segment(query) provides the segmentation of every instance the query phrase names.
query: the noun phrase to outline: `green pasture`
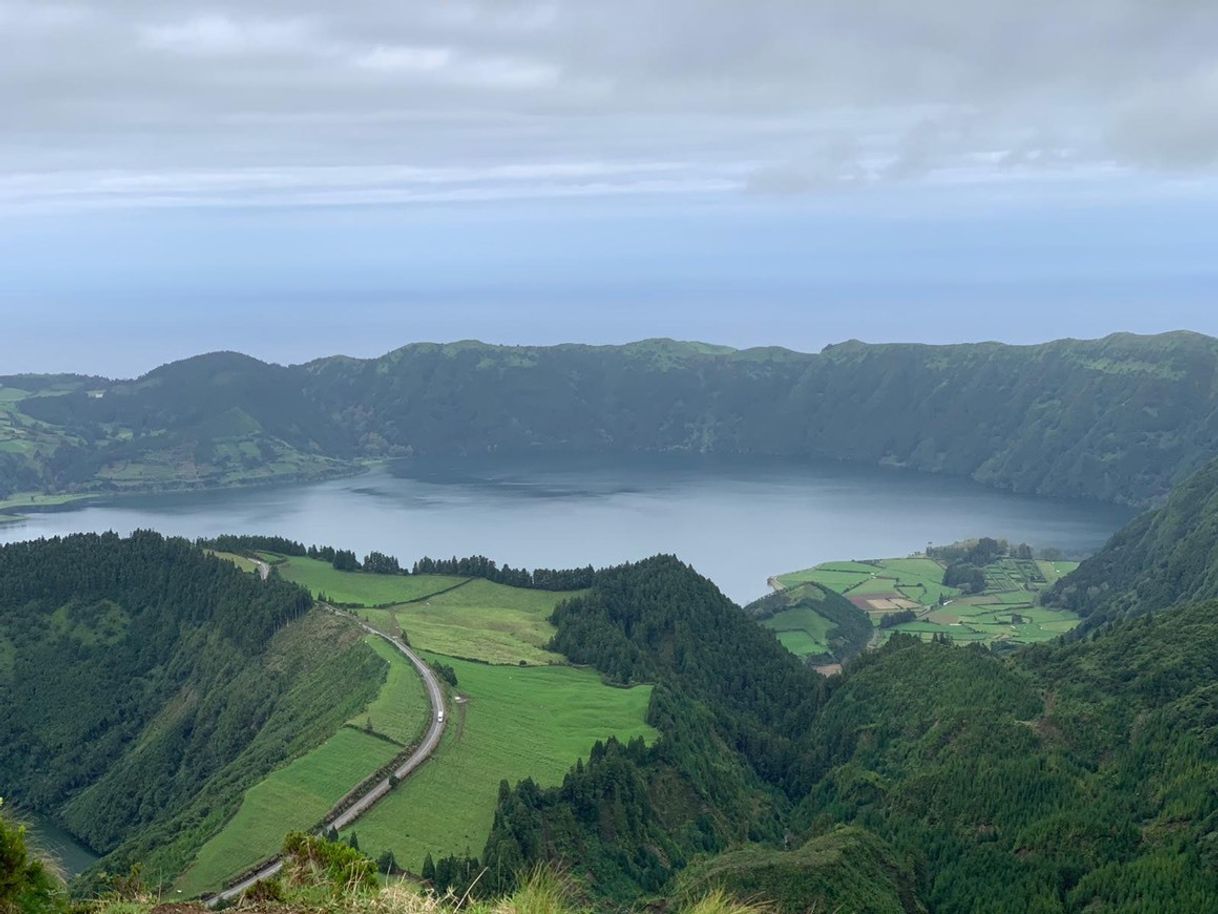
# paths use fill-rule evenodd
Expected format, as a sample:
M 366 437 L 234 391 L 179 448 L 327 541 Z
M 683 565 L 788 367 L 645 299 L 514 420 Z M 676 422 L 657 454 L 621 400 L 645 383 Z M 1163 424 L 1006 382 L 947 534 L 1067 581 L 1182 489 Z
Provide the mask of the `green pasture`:
M 279 850 L 286 832 L 310 827 L 320 821 L 339 799 L 368 775 L 397 754 L 398 747 L 379 738 L 344 726 L 322 745 L 278 770 L 246 791 L 238 811 L 220 832 L 203 845 L 192 865 L 179 880 L 177 886 L 186 898 L 219 887 L 224 881 Z
M 320 821 L 339 799 L 421 734 L 430 718 L 430 709 L 420 677 L 409 660 L 378 636 L 368 636 L 367 643 L 386 661 L 386 679 L 371 704 L 318 747 L 277 770 L 247 790 L 234 817 L 201 848 L 192 866 L 181 876 L 177 886 L 186 898 L 220 886 L 224 881 L 262 859 L 276 853 L 287 831 L 308 828 Z
M 244 571 L 253 573 L 258 571 L 258 566 L 253 560 L 244 556 L 233 553 L 214 551 L 210 551 L 209 554 L 231 562 Z
M 329 562 L 296 556 L 278 557 L 285 559 L 276 564 L 277 572 L 285 579 L 299 584 L 310 590 L 314 595 L 325 594 L 332 602 L 360 606 L 381 606 L 418 600 L 464 583 L 468 578 L 439 575 L 387 575 L 335 570 Z
M 643 721 L 652 690 L 646 686 L 622 689 L 605 685 L 593 671 L 563 666 L 527 667 L 498 666 L 427 655 L 454 667 L 465 703 L 450 703 L 450 723 L 437 754 L 351 828 L 357 833 L 361 849 L 376 856 L 389 848 L 402 866 L 417 873 L 428 851 L 436 857 L 468 851 L 480 854 L 490 831 L 501 778 L 513 783 L 530 776 L 543 786 L 559 784 L 566 771 L 580 758 L 586 757 L 594 741 L 615 735 L 623 741 L 640 735 L 650 740 L 656 732 Z
M 764 620 L 762 624 L 774 631 L 783 645 L 797 656 L 806 656 L 828 652 L 827 634 L 833 624 L 814 610 L 805 605 L 780 612 L 769 618 Z
M 545 649 L 555 632 L 548 619 L 559 602 L 573 596 L 574 592 L 553 592 L 512 587 L 480 579 L 474 579 L 459 587 L 410 604 L 388 608 L 396 623 L 416 647 L 451 656 L 502 664 L 548 664 L 565 662 L 561 656 Z M 368 620 L 376 624 L 369 612 Z
M 382 638 L 372 635 L 365 640 L 385 661 L 388 667 L 387 677 L 377 696 L 367 708 L 348 722 L 348 726 L 378 733 L 404 746 L 412 744 L 421 737 L 430 721 L 430 706 L 422 680 L 414 666 L 395 648 Z

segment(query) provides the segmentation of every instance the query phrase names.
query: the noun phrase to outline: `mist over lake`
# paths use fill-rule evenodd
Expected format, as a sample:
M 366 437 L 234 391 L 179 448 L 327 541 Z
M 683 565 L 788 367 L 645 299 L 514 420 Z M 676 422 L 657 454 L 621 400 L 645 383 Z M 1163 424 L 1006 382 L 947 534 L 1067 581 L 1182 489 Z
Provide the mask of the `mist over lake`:
M 405 461 L 354 477 L 309 484 L 173 495 L 132 496 L 70 510 L 34 514 L 0 528 L 0 542 L 88 531 L 151 529 L 192 538 L 227 533 L 278 534 L 305 542 L 351 548 L 361 555 L 375 549 L 398 555 L 406 565 L 423 555 L 442 557 L 480 553 L 512 566 L 559 567 L 614 564 L 662 552 L 674 553 L 716 582 L 734 600 L 744 603 L 765 593 L 768 576 L 828 560 L 898 555 L 967 537 L 996 536 L 1076 553 L 1095 550 L 1133 514 L 1128 509 L 1093 503 L 1014 496 L 961 479 L 835 463 L 767 459 L 679 457 L 526 457 Z

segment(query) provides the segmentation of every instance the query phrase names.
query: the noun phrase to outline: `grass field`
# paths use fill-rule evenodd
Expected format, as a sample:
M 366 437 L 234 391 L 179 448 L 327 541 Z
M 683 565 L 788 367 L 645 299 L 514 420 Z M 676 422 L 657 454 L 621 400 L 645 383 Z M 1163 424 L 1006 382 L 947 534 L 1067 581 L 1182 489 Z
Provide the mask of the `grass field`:
M 475 579 L 458 587 L 411 604 L 391 607 L 386 610 L 369 610 L 359 613 L 371 624 L 380 627 L 388 625 L 387 612 L 393 615 L 393 624 L 405 632 L 414 646 L 441 654 L 499 664 L 548 664 L 565 662 L 561 656 L 544 649 L 555 632 L 548 619 L 557 603 L 575 594 L 510 587 L 481 579 Z
M 211 554 L 217 557 L 231 562 L 243 570 L 252 573 L 258 571 L 258 567 L 253 560 L 244 556 L 233 553 L 214 551 L 210 551 Z
M 964 596 L 957 589 L 941 584 L 946 567 L 936 560 L 924 556 L 829 563 L 776 577 L 779 583 L 789 589 L 812 582 L 848 597 L 878 624 L 884 615 L 905 607 L 917 613 L 918 619 L 882 631 L 885 638 L 896 630 L 928 639 L 941 634 L 957 641 L 1007 642 L 1021 644 L 1050 640 L 1078 625 L 1078 618 L 1072 612 L 1037 606 L 1037 593 L 1077 567 L 1077 563 L 1023 560 L 1005 557 L 985 566 L 986 586 L 984 593 Z M 824 637 L 815 619 L 785 619 L 782 612 L 763 623 L 779 632 L 779 639 L 795 653 L 804 655 Z
M 404 746 L 412 744 L 422 737 L 430 720 L 430 708 L 421 677 L 411 663 L 397 650 L 380 637 L 371 636 L 366 640 L 388 665 L 387 678 L 376 698 L 364 711 L 349 722 L 349 726 L 371 730 L 389 738 Z
M 763 625 L 775 631 L 781 643 L 798 656 L 829 653 L 829 646 L 826 639 L 832 623 L 810 607 L 803 606 L 782 611 L 763 621 Z
M 180 878 L 176 886 L 187 898 L 218 887 L 227 879 L 278 850 L 286 832 L 310 827 L 323 818 L 336 801 L 371 772 L 394 757 L 398 750 L 393 744 L 345 726 L 321 746 L 273 773 L 246 792 L 239 810 L 220 833 L 203 845 L 190 869 Z
M 333 602 L 357 606 L 380 606 L 407 602 L 424 598 L 465 582 L 467 578 L 438 575 L 387 575 L 338 571 L 328 562 L 302 557 L 291 556 L 275 563 L 275 567 L 283 578 L 300 584 L 308 589 L 316 596 L 323 593 Z
M 221 831 L 204 844 L 193 863 L 176 884 L 186 898 L 220 886 L 223 881 L 278 850 L 287 831 L 308 828 L 321 820 L 337 801 L 372 772 L 398 754 L 404 744 L 411 742 L 423 731 L 429 719 L 429 708 L 420 677 L 408 660 L 377 636 L 368 636 L 367 643 L 387 662 L 387 677 L 372 704 L 321 745 L 274 772 L 247 791 L 236 814 Z M 374 733 L 363 732 L 370 718 Z
M 593 671 L 564 667 L 508 667 L 438 658 L 456 669 L 460 693 L 469 697 L 468 703 L 453 705 L 450 725 L 437 755 L 353 826 L 362 850 L 375 856 L 390 848 L 401 866 L 417 873 L 427 851 L 437 857 L 468 850 L 480 856 L 491 826 L 499 782 L 506 777 L 513 784 L 529 775 L 543 785 L 556 785 L 578 758 L 585 757 L 595 741 L 613 734 L 624 740 L 641 735 L 651 740 L 655 732 L 643 722 L 651 688 L 642 686 L 627 690 L 605 686 Z

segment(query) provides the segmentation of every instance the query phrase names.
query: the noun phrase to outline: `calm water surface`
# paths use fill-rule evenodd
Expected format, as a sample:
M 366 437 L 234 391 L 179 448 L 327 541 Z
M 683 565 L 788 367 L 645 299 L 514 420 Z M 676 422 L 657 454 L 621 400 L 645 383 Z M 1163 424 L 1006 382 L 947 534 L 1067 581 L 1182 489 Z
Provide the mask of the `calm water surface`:
M 32 845 L 56 860 L 69 877 L 77 875 L 98 859 L 97 855 L 70 834 L 49 820 L 23 811 L 18 818 L 26 824 Z
M 967 537 L 988 535 L 1076 552 L 1094 550 L 1132 515 L 1127 510 L 1108 506 L 1007 495 L 966 481 L 904 471 L 784 460 L 676 458 L 535 458 L 411 461 L 353 478 L 311 484 L 186 495 L 132 497 L 73 510 L 31 515 L 18 523 L 0 525 L 0 542 L 84 531 L 151 529 L 192 538 L 228 532 L 278 534 L 308 543 L 390 552 L 408 563 L 421 556 L 484 554 L 511 566 L 556 567 L 612 564 L 663 552 L 674 553 L 714 580 L 728 596 L 742 603 L 765 593 L 768 576 L 829 560 L 893 556 Z

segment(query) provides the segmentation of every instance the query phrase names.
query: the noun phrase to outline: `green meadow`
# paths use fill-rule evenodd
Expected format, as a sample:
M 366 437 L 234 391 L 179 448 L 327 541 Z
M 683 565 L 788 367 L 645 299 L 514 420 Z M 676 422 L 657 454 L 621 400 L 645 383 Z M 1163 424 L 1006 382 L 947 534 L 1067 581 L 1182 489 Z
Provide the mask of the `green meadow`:
M 302 557 L 268 556 L 275 559 L 275 568 L 283 578 L 306 587 L 316 596 L 323 594 L 332 602 L 352 606 L 382 606 L 422 599 L 466 582 L 467 578 L 438 575 L 389 575 L 335 570 L 329 562 Z
M 762 624 L 776 632 L 781 643 L 789 650 L 798 656 L 805 656 L 829 653 L 827 636 L 832 623 L 815 611 L 812 607 L 801 606 L 780 612 L 769 618 L 764 620 Z
M 639 735 L 651 740 L 656 732 L 644 722 L 651 691 L 646 685 L 623 689 L 605 685 L 593 671 L 565 666 L 524 667 L 498 666 L 427 655 L 454 667 L 458 677 L 458 693 L 469 700 L 450 704 L 452 716 L 443 741 L 435 756 L 354 825 L 361 849 L 375 856 L 390 849 L 402 866 L 417 873 L 427 852 L 436 857 L 469 852 L 480 856 L 491 827 L 500 779 L 515 783 L 528 776 L 542 785 L 556 785 L 577 759 L 586 757 L 594 741 L 613 735 L 624 741 Z
M 429 708 L 420 677 L 409 661 L 377 635 L 365 639 L 386 663 L 386 678 L 373 702 L 321 745 L 279 769 L 246 791 L 238 810 L 219 832 L 203 845 L 191 866 L 176 884 L 186 898 L 220 886 L 226 880 L 277 851 L 287 831 L 309 828 L 319 822 L 338 800 L 380 766 L 388 762 L 424 731 L 429 719 Z
M 562 656 L 545 650 L 555 630 L 548 620 L 556 605 L 575 593 L 545 591 L 512 587 L 480 579 L 474 579 L 462 585 L 409 604 L 359 612 L 371 625 L 404 631 L 414 646 L 452 657 L 471 659 L 497 664 L 552 664 L 566 662 Z
M 210 551 L 211 554 L 217 557 L 233 563 L 243 570 L 252 573 L 258 571 L 258 566 L 253 560 L 245 556 L 227 552 L 214 551 Z

